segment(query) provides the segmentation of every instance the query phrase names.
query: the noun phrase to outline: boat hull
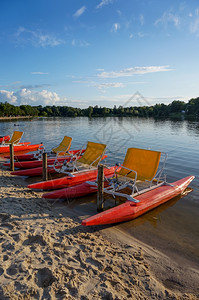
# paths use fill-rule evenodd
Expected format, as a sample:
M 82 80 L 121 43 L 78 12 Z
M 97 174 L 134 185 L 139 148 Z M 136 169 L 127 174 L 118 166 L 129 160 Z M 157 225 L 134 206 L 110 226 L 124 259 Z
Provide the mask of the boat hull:
M 43 166 L 39 167 L 37 167 L 25 169 L 18 170 L 11 172 L 11 175 L 24 176 L 34 177 L 35 176 L 41 176 L 43 172 Z M 51 160 L 52 165 L 54 163 L 55 159 L 49 160 L 48 159 L 48 163 L 47 170 L 49 174 L 54 174 L 58 172 L 58 171 L 61 167 L 63 162 L 66 161 L 68 161 L 72 158 L 68 157 L 69 158 L 64 157 L 66 158 L 60 158 L 59 163 L 61 164 L 55 168 L 58 170 L 56 171 L 53 166 L 49 164 Z M 35 161 L 36 163 L 39 162 L 39 165 L 42 165 L 42 161 L 41 160 L 39 161 Z M 16 166 L 16 164 L 18 163 L 14 163 L 15 168 Z M 28 161 L 27 163 L 29 163 Z M 8 165 L 7 163 L 6 165 Z
M 86 181 L 82 183 L 77 185 L 61 189 L 49 192 L 42 195 L 42 198 L 51 199 L 72 199 L 81 197 L 96 193 L 98 189 L 98 186 L 96 185 L 92 185 L 88 183 Z M 110 177 L 113 175 L 114 171 L 114 169 L 112 169 L 111 173 L 107 176 L 105 177 Z M 104 186 L 108 186 L 108 181 L 104 181 Z
M 86 182 L 81 183 L 81 184 L 66 188 L 62 189 L 47 193 L 42 195 L 42 198 L 51 199 L 72 199 L 82 197 L 87 195 L 92 194 L 97 192 L 97 187 L 91 185 Z
M 35 168 L 42 167 L 42 160 L 34 160 L 32 161 L 24 161 L 14 162 L 14 167 L 20 169 L 31 169 Z M 55 158 L 57 157 L 52 158 L 48 158 L 47 160 L 47 164 L 50 165 L 54 164 L 54 163 L 56 160 L 61 163 L 67 160 L 67 161 L 71 159 L 70 155 L 69 157 L 65 156 L 66 157 L 61 157 Z M 3 165 L 7 167 L 10 167 L 10 163 L 4 163 Z
M 34 177 L 37 176 L 41 176 L 43 171 L 43 167 L 36 167 L 38 168 L 24 169 L 11 172 L 11 175 L 24 176 Z M 52 166 L 47 166 L 47 170 L 48 174 L 52 174 L 56 173 L 56 172 Z
M 14 145 L 14 152 L 19 152 L 24 151 L 28 152 L 35 151 L 40 147 L 43 145 L 41 144 L 34 144 L 32 145 L 28 142 L 26 143 Z M 6 145 L 7 146 L 0 146 L 0 153 L 2 154 L 11 152 L 10 151 L 10 147 Z
M 75 174 L 74 177 L 69 176 L 61 177 L 63 178 L 58 178 L 53 180 L 45 181 L 33 184 L 28 185 L 28 188 L 35 189 L 51 190 L 56 189 L 60 189 L 72 186 L 78 185 L 86 181 L 92 180 L 96 180 L 98 172 L 98 170 L 96 169 L 94 170 L 90 170 Z M 114 166 L 109 168 L 104 168 L 104 174 L 105 176 L 109 176 L 113 175 L 114 171 L 118 167 Z
M 137 196 L 135 198 L 141 202 L 135 203 L 131 201 L 127 201 L 124 203 L 95 215 L 88 218 L 82 221 L 82 225 L 86 226 L 97 225 L 102 225 L 118 223 L 131 220 L 136 218 L 150 210 L 168 201 L 178 195 L 182 194 L 183 192 L 195 177 L 193 176 L 189 176 L 175 182 L 171 183 L 172 186 L 168 185 L 164 185 Z

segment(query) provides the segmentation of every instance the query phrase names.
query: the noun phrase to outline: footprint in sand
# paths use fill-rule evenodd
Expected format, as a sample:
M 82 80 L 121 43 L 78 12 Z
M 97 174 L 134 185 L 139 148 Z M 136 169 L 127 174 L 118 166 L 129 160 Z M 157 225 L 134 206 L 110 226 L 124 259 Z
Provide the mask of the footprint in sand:
M 0 268 L 0 277 L 4 272 L 3 268 Z
M 0 222 L 3 222 L 7 220 L 7 222 L 10 217 L 10 214 L 6 213 L 0 213 Z
M 7 261 L 9 259 L 8 255 L 4 255 L 3 257 L 3 261 Z
M 36 275 L 36 280 L 35 278 L 36 283 L 38 286 L 39 287 L 44 288 L 49 286 L 52 285 L 52 284 L 56 279 L 53 275 L 50 269 L 46 268 L 41 268 L 43 269 L 39 269 Z
M 23 246 L 24 245 L 40 244 L 41 246 L 45 246 L 46 244 L 46 242 L 41 235 L 30 235 L 29 234 L 28 239 L 27 239 L 23 242 Z
M 99 269 L 97 270 L 102 270 L 103 268 L 103 266 L 101 262 L 97 260 L 92 258 L 93 257 L 90 257 L 86 258 L 86 263 L 89 263 L 87 264 L 94 266 L 92 267 Z
M 6 272 L 9 276 L 13 276 L 17 274 L 18 272 L 18 268 L 16 264 L 14 264 L 10 265 L 10 266 L 6 271 Z

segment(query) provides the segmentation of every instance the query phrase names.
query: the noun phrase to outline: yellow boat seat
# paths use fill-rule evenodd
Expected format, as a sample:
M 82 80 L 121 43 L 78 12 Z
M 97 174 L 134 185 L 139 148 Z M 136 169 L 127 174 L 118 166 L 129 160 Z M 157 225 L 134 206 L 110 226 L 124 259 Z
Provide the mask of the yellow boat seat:
M 102 157 L 103 156 L 105 152 L 106 146 L 107 145 L 103 144 L 92 142 L 88 142 L 87 145 L 86 149 L 83 155 L 79 160 L 78 158 L 78 163 L 86 164 L 88 165 L 97 166 L 100 161 L 101 161 Z
M 18 144 L 20 141 L 22 137 L 23 133 L 24 132 L 18 131 L 14 131 L 10 140 L 4 143 L 9 144 Z
M 64 152 L 64 153 L 68 152 L 71 146 L 72 140 L 72 138 L 67 136 L 64 136 L 64 137 L 60 144 L 56 147 L 52 149 L 52 152 L 56 154 L 61 153 L 59 152 Z
M 117 174 L 131 178 L 135 179 L 135 174 L 136 171 L 137 174 L 137 180 L 148 180 L 148 181 L 152 180 L 155 176 L 158 169 L 159 163 L 160 162 L 161 152 L 143 149 L 135 148 L 128 148 L 123 164 L 120 170 Z M 130 170 L 133 170 L 134 172 L 130 172 Z

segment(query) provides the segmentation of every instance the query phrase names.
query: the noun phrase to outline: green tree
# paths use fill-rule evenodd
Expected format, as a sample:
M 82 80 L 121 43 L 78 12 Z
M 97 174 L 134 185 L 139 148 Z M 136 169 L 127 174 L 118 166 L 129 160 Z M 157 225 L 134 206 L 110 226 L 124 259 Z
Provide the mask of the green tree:
M 181 113 L 184 109 L 185 111 L 186 105 L 187 104 L 183 101 L 175 100 L 170 104 L 169 105 L 170 113 Z
M 199 96 L 198 98 L 194 98 L 190 99 L 187 105 L 186 106 L 185 111 L 186 115 L 190 116 L 194 116 L 192 117 L 197 116 L 198 118 L 199 114 Z

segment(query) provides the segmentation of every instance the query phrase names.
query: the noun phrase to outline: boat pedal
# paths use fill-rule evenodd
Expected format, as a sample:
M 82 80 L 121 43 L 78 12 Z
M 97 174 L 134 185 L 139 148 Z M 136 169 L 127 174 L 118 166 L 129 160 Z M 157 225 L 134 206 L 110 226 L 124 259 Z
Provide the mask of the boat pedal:
M 86 183 L 92 186 L 96 186 L 95 187 L 99 185 L 95 182 L 93 181 L 86 181 Z
M 76 176 L 69 172 L 62 172 L 64 173 L 68 176 L 72 178 Z
M 135 203 L 138 203 L 141 202 L 130 195 L 126 197 L 127 199 L 128 200 Z

